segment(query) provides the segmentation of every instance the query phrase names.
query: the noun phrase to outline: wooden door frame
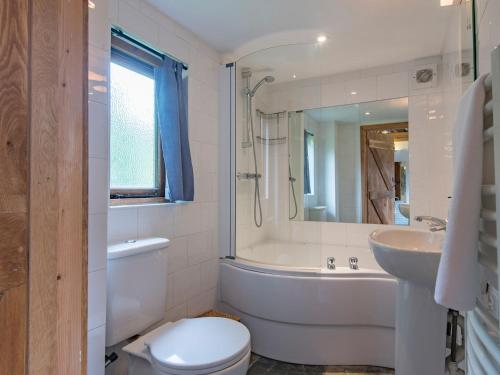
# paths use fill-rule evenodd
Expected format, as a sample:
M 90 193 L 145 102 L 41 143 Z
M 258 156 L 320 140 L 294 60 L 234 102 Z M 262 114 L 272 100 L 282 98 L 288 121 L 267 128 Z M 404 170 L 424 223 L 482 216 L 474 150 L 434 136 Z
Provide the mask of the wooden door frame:
M 0 374 L 86 374 L 87 356 L 87 179 L 88 171 L 87 101 L 88 49 L 87 45 L 88 0 L 8 0 L 0 3 L 1 24 L 0 29 L 5 38 L 0 38 L 0 53 L 4 62 L 0 67 L 0 87 L 5 95 L 0 96 L 0 172 L 10 185 L 0 183 L 0 274 L 0 329 L 4 345 L 0 345 Z
M 360 126 L 360 138 L 361 168 L 361 182 L 362 190 L 361 188 L 362 198 L 362 223 L 367 223 L 368 207 L 368 199 L 366 199 L 368 192 L 368 182 L 366 177 L 367 171 L 366 165 L 367 161 L 367 135 L 368 131 L 379 130 L 404 129 L 404 128 L 409 129 L 408 122 L 401 122 L 397 123 L 380 124 L 372 125 L 364 125 Z

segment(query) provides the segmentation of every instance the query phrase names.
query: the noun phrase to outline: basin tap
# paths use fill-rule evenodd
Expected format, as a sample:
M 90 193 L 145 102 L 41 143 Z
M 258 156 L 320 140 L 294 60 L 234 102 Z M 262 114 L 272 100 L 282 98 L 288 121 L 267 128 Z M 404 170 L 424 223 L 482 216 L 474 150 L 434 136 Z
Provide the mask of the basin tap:
M 431 216 L 416 216 L 415 219 L 416 221 L 421 222 L 425 221 L 429 224 L 431 233 L 432 232 L 441 231 L 445 231 L 447 226 L 447 219 L 442 219 Z

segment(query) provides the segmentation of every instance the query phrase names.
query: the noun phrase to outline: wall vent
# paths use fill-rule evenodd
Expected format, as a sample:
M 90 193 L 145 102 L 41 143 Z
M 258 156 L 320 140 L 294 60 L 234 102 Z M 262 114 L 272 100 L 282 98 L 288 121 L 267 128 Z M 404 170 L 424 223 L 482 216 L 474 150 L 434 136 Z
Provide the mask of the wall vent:
M 411 85 L 413 89 L 417 89 L 432 88 L 437 87 L 437 82 L 438 78 L 437 71 L 437 64 L 429 64 L 415 67 L 412 73 Z

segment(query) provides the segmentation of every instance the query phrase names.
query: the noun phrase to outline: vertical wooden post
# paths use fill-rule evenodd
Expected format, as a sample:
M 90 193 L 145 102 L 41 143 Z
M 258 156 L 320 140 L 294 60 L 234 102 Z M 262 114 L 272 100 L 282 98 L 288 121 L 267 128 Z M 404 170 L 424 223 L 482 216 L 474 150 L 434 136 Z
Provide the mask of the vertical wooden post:
M 31 85 L 30 144 L 29 267 L 29 310 L 28 327 L 29 337 L 28 374 L 78 374 L 84 372 L 86 361 L 86 296 L 87 274 L 86 262 L 87 214 L 87 171 L 86 110 L 87 106 L 86 85 L 87 63 L 87 0 L 31 0 L 31 40 L 30 44 L 31 60 L 30 79 Z
M 28 0 L 0 1 L 0 334 L 0 374 L 24 374 L 27 351 L 26 341 L 28 307 L 27 303 L 28 277 L 27 259 L 28 253 L 28 142 L 29 125 L 28 60 L 29 41 L 28 24 Z
M 0 374 L 86 374 L 87 250 L 87 46 L 87 0 L 17 0 L 0 2 L 0 333 Z

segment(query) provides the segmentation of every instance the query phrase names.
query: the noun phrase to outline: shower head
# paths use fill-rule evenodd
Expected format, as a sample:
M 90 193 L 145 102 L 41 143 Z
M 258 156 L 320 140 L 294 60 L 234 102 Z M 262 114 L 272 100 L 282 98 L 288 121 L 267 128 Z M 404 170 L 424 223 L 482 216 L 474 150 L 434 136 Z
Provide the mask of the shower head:
M 265 83 L 271 83 L 275 81 L 275 78 L 272 76 L 266 76 L 258 82 L 253 89 L 254 90 L 249 91 L 248 94 L 251 97 L 253 97 L 258 89 L 259 89 L 259 87 Z

